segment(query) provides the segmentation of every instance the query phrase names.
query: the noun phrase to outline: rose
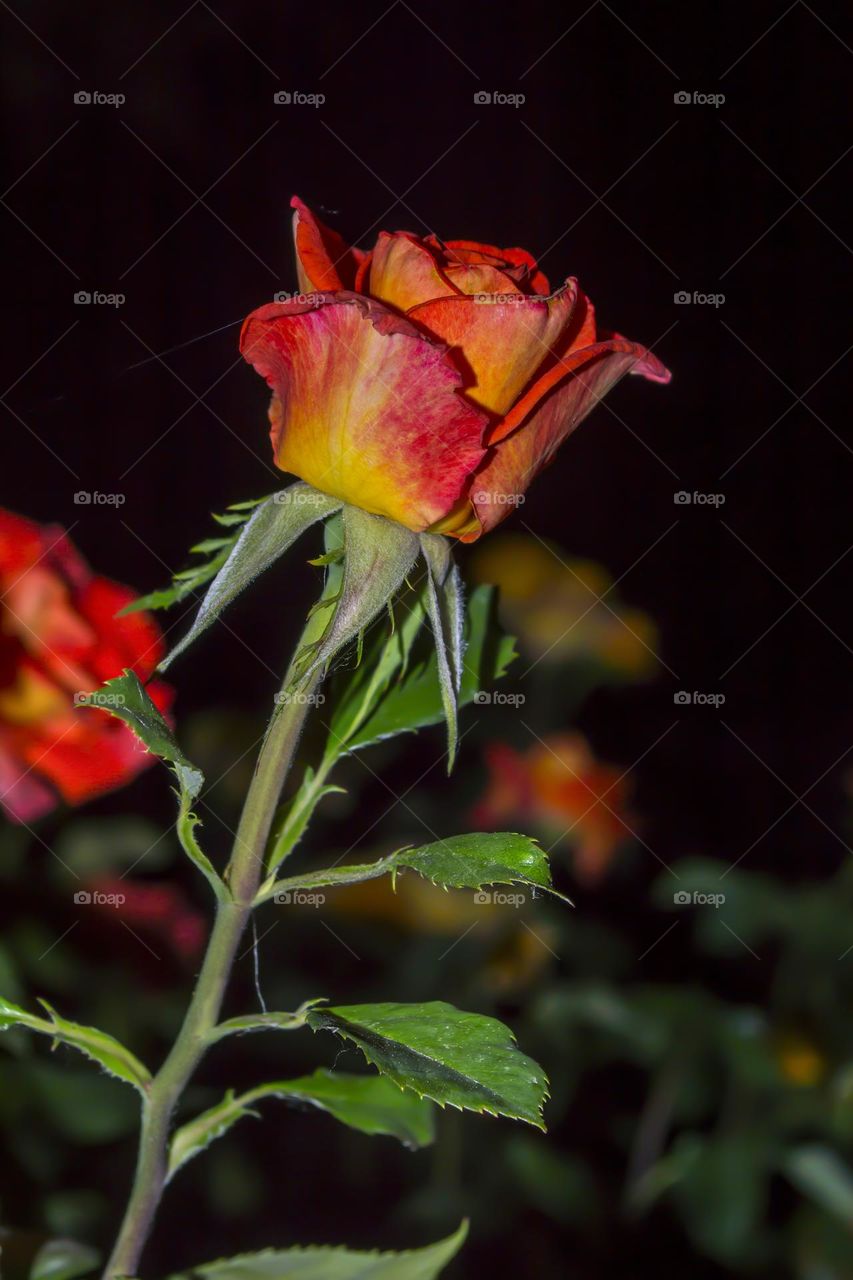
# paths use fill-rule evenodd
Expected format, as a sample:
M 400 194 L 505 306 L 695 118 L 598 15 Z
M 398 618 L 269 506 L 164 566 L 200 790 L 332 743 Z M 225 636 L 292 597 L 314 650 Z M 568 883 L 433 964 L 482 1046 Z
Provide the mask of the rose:
M 131 731 L 118 720 L 75 705 L 81 695 L 93 691 L 128 666 L 146 680 L 164 655 L 161 633 L 149 615 L 141 612 L 117 619 L 115 613 L 135 598 L 130 589 L 93 574 L 61 529 L 54 526 L 40 526 L 0 508 L 0 805 L 12 820 L 27 823 L 53 808 L 59 797 L 74 805 L 126 783 L 156 758 L 142 750 Z M 147 690 L 159 708 L 168 709 L 172 695 L 168 686 L 157 682 Z
M 629 371 L 664 384 L 671 376 L 653 354 L 617 334 L 597 329 L 592 305 L 572 278 L 554 293 L 530 253 L 460 240 L 445 243 L 432 236 L 381 232 L 371 252 L 352 249 L 294 197 L 294 229 L 300 298 L 259 307 L 243 324 L 241 352 L 272 387 L 271 432 L 275 463 L 322 491 L 418 531 L 428 529 L 472 541 L 512 512 L 535 475 L 551 461 L 558 447 L 615 382 Z

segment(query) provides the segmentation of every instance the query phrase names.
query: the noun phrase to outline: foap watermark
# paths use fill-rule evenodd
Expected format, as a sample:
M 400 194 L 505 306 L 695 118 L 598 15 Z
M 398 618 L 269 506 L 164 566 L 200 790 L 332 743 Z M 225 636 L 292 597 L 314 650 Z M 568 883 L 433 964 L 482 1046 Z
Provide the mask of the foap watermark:
M 273 101 L 275 105 L 288 105 L 307 106 L 318 108 L 326 102 L 326 96 L 322 93 L 308 93 L 299 90 L 285 91 L 276 91 L 273 95 Z
M 119 893 L 108 893 L 97 891 L 80 890 L 74 893 L 73 900 L 76 905 L 90 905 L 120 907 L 126 902 L 126 895 Z
M 274 701 L 276 705 L 291 705 L 322 706 L 326 700 L 324 693 L 310 693 L 293 691 L 291 692 L 279 692 L 275 694 Z
M 310 306 L 319 306 L 323 304 L 326 299 L 322 293 L 315 292 L 307 293 L 293 292 L 281 290 L 275 292 L 273 296 L 273 301 L 277 303 L 295 303 Z
M 725 494 L 694 491 L 690 492 L 682 490 L 674 492 L 673 499 L 675 505 L 690 505 L 720 507 L 726 502 Z
M 126 501 L 126 495 L 122 493 L 108 493 L 97 491 L 80 491 L 74 492 L 73 501 L 75 505 L 115 506 L 120 508 Z
M 699 691 L 691 691 L 681 690 L 673 693 L 673 703 L 678 706 L 687 705 L 705 705 L 712 706 L 718 709 L 726 703 L 726 695 L 722 693 L 710 693 Z
M 313 506 L 317 505 L 325 507 L 328 503 L 328 497 L 320 492 L 309 487 L 295 487 L 277 492 L 273 495 L 273 502 L 278 505 Z
M 476 905 L 508 905 L 517 908 L 523 905 L 527 899 L 527 895 L 523 893 L 498 890 L 479 890 L 473 895 L 473 900 Z
M 527 304 L 531 300 L 529 296 L 522 293 L 478 293 L 471 295 L 472 301 L 478 305 L 504 305 Z
M 690 905 L 701 906 L 713 906 L 716 910 L 725 903 L 725 895 L 721 893 L 708 893 L 696 890 L 691 892 L 683 890 L 673 892 L 673 903 L 678 906 L 686 906 Z
M 674 293 L 673 300 L 676 305 L 686 305 L 713 306 L 717 308 L 725 304 L 726 296 L 722 293 L 706 293 L 696 290 L 691 291 L 679 290 Z
M 76 105 L 104 105 L 119 109 L 126 101 L 126 95 L 122 93 L 105 93 L 101 91 L 96 91 L 77 90 L 73 96 L 73 100 Z
M 109 293 L 98 291 L 79 290 L 74 293 L 73 298 L 74 305 L 111 306 L 117 308 L 123 305 L 126 301 L 126 295 L 122 293 Z
M 282 891 L 275 894 L 273 900 L 278 905 L 287 905 L 310 906 L 316 909 L 323 905 L 326 899 L 325 894 L 314 891 L 296 890 L 292 891 Z
M 517 108 L 523 105 L 526 101 L 526 96 L 522 93 L 508 93 L 500 91 L 482 91 L 474 91 L 473 100 L 475 105 L 490 105 L 509 106 Z
M 673 93 L 673 101 L 675 105 L 694 105 L 713 106 L 716 110 L 725 103 L 726 99 L 725 93 L 707 93 L 699 90 L 687 91 L 682 90 Z
M 471 495 L 473 501 L 479 505 L 489 505 L 519 507 L 525 503 L 526 498 L 524 494 L 492 492 L 488 491 L 477 491 Z
M 78 706 L 87 706 L 103 708 L 111 708 L 125 706 L 125 695 L 98 690 L 93 692 L 78 691 L 73 694 L 73 705 Z
M 524 705 L 527 696 L 521 693 L 513 693 L 502 691 L 478 691 L 473 698 L 473 703 L 479 705 L 496 705 L 518 707 Z

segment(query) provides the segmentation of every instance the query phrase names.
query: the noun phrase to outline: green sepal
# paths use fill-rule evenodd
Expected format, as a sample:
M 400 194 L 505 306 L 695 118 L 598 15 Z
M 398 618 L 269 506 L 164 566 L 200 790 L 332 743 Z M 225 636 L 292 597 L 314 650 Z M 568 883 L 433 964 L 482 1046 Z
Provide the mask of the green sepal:
M 178 643 L 160 665 L 160 670 L 164 670 L 215 621 L 226 607 L 261 573 L 283 554 L 312 524 L 340 509 L 341 503 L 300 481 L 288 488 L 270 496 L 255 507 L 209 587 L 190 630 Z

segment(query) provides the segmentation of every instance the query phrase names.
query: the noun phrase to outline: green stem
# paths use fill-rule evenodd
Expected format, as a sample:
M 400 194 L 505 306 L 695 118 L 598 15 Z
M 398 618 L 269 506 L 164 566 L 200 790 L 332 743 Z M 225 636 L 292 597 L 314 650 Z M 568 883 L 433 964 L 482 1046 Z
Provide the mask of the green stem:
M 103 1279 L 134 1275 L 162 1196 L 167 1174 L 169 1136 L 173 1113 L 186 1085 L 207 1048 L 209 1034 L 216 1025 L 238 946 L 249 919 L 263 872 L 266 845 L 278 801 L 315 690 L 321 679 L 318 673 L 298 697 L 277 707 L 266 735 L 237 830 L 228 873 L 231 899 L 217 904 L 216 917 L 204 960 L 182 1028 L 162 1066 L 152 1081 L 143 1109 L 136 1174 L 124 1219 Z M 290 671 L 283 687 L 289 687 Z

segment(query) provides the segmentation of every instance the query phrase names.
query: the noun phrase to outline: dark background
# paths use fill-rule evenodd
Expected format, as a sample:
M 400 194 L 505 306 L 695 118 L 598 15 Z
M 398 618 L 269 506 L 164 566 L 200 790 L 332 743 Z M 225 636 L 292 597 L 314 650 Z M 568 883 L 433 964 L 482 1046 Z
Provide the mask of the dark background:
M 515 523 L 609 566 L 629 602 L 650 612 L 662 627 L 663 676 L 651 685 L 591 699 L 583 725 L 601 755 L 635 771 L 646 841 L 665 862 L 692 851 L 769 868 L 795 882 L 829 874 L 847 857 L 841 831 L 850 734 L 849 396 L 846 392 L 851 254 L 837 200 L 850 180 L 848 101 L 853 35 L 842 6 L 818 3 L 481 4 L 333 3 L 55 4 L 2 4 L 4 172 L 2 503 L 31 517 L 63 523 L 97 570 L 146 590 L 163 583 L 210 526 L 209 512 L 276 487 L 265 430 L 266 387 L 235 355 L 240 318 L 280 289 L 294 289 L 288 200 L 295 191 L 355 244 L 369 244 L 378 229 L 410 229 L 530 248 L 554 281 L 576 273 L 604 323 L 650 345 L 675 374 L 669 389 L 625 379 L 539 480 Z M 311 585 L 297 559 L 237 609 L 176 672 L 181 716 L 208 704 L 265 707 Z M 411 747 L 401 780 L 420 774 L 441 746 L 428 736 Z M 676 939 L 643 962 L 658 979 L 679 971 Z M 673 705 L 677 689 L 725 694 L 724 707 Z M 121 307 L 74 305 L 78 289 L 125 294 Z M 125 494 L 122 507 L 74 505 L 79 489 Z M 382 1233 L 339 1200 L 334 1239 L 357 1217 L 366 1241 Z M 323 106 L 273 104 L 278 90 L 326 94 Z M 122 106 L 74 104 L 77 90 L 126 94 Z M 525 94 L 523 106 L 474 104 L 479 90 Z M 677 490 L 725 495 L 724 506 L 676 505 Z M 678 291 L 725 295 L 721 306 L 674 303 Z M 673 102 L 678 91 L 726 95 L 723 105 Z M 149 776 L 135 785 L 140 804 L 162 804 Z M 640 946 L 655 941 L 617 904 Z M 289 1239 L 295 1222 L 285 1216 L 275 1229 Z

